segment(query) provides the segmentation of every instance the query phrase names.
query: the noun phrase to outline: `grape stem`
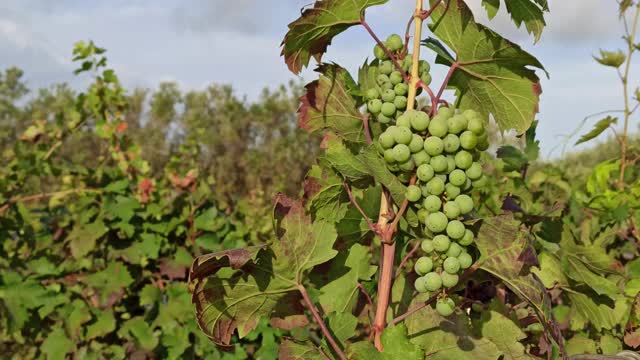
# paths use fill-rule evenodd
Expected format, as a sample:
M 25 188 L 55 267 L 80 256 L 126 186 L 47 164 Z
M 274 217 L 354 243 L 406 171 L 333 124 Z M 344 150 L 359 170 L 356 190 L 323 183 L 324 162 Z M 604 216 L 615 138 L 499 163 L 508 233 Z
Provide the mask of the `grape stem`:
M 420 241 L 417 241 L 416 243 L 411 250 L 407 253 L 398 266 L 394 278 L 396 278 L 402 273 L 402 269 L 403 267 L 412 256 L 417 252 L 421 245 Z
M 374 32 L 364 18 L 365 17 L 361 17 L 360 23 L 367 31 L 380 47 L 393 63 L 396 70 L 400 72 L 405 82 L 408 83 L 410 82 L 409 78 L 404 70 L 397 60 L 396 58 L 386 46 Z
M 368 226 L 370 230 L 376 234 L 378 234 L 378 229 L 377 227 L 371 220 L 363 210 L 353 195 L 350 186 L 345 182 L 344 181 L 343 186 L 348 196 L 350 200 L 350 201 L 353 205 L 360 213 L 367 223 Z
M 444 91 L 446 88 L 449 82 L 454 71 L 458 68 L 459 64 L 460 63 L 456 62 L 451 65 L 451 66 L 440 88 L 436 97 L 435 98 L 435 104 L 439 103 Z M 435 115 L 435 114 L 437 110 L 437 106 L 433 106 L 431 112 L 431 116 Z
M 369 124 L 369 120 L 368 116 L 364 115 L 361 116 L 362 120 L 364 129 L 366 143 L 369 145 L 373 142 L 372 141 Z
M 341 360 L 347 360 L 346 356 L 333 337 L 330 332 L 323 320 L 319 314 L 318 311 L 309 296 L 304 286 L 300 284 L 298 286 L 299 293 L 300 292 L 307 307 L 311 312 L 316 322 L 319 326 L 324 336 L 327 340 L 337 355 Z

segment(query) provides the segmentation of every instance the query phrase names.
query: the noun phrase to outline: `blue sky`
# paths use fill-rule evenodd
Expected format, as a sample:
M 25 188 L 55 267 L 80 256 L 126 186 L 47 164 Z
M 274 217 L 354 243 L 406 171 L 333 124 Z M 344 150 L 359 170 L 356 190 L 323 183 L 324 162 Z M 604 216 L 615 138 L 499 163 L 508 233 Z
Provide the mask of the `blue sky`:
M 232 83 L 238 93 L 252 99 L 257 97 L 265 86 L 274 87 L 296 77 L 289 73 L 281 58 L 279 45 L 288 25 L 311 0 L 128 0 L 91 1 L 75 0 L 0 0 L 0 69 L 15 65 L 24 69 L 29 86 L 37 87 L 65 81 L 79 87 L 83 82 L 72 75 L 71 50 L 74 41 L 90 39 L 108 50 L 109 60 L 127 86 L 155 87 L 160 81 L 176 81 L 183 89 L 202 88 L 211 83 Z M 548 26 L 538 44 L 522 29 L 518 31 L 503 12 L 489 23 L 478 0 L 464 0 L 471 6 L 477 18 L 538 57 L 550 73 L 550 79 L 543 78 L 538 133 L 545 156 L 564 142 L 562 136 L 573 132 L 585 116 L 598 111 L 621 108 L 621 88 L 614 70 L 597 65 L 591 57 L 599 48 L 616 49 L 624 46 L 619 38 L 622 28 L 617 19 L 617 6 L 613 0 L 550 0 L 551 13 L 547 17 Z M 338 62 L 354 73 L 365 57 L 370 56 L 373 43 L 363 29 L 353 27 L 335 41 L 323 60 Z M 402 32 L 412 10 L 414 0 L 392 0 L 386 5 L 371 8 L 366 18 L 382 38 L 393 32 Z M 434 66 L 433 75 L 435 84 L 442 78 L 446 69 Z M 308 81 L 314 78 L 312 70 L 305 70 L 300 77 Z M 585 131 L 598 119 L 594 118 L 586 124 Z M 560 155 L 558 148 L 552 156 Z

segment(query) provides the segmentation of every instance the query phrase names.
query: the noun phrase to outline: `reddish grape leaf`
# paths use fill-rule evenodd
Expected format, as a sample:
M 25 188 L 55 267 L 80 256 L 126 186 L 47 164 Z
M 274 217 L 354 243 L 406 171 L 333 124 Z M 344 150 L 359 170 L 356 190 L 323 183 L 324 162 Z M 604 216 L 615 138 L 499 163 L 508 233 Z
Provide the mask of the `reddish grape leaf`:
M 311 344 L 294 342 L 293 340 L 285 339 L 281 343 L 278 349 L 278 359 L 283 360 L 323 360 L 327 358 L 321 354 L 320 350 Z
M 348 1 L 338 0 L 317 0 L 312 8 L 305 9 L 299 18 L 288 25 L 289 30 L 282 41 L 282 54 L 289 69 L 297 75 L 303 67 L 307 67 L 312 56 L 319 62 L 334 37 L 353 25 L 358 25 L 364 16 L 364 10 L 368 7 L 385 3 L 389 0 L 352 0 Z

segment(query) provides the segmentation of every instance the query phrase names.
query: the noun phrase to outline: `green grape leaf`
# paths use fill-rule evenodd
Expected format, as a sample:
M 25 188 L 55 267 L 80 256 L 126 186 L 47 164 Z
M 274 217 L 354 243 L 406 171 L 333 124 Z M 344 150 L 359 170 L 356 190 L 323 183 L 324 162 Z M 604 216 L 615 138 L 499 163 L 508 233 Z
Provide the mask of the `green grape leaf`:
M 322 64 L 315 70 L 320 73 L 320 78 L 306 85 L 304 94 L 300 99 L 300 106 L 298 110 L 298 121 L 299 127 L 311 133 L 320 131 L 329 130 L 344 140 L 356 143 L 364 143 L 364 132 L 363 119 L 357 108 L 356 102 L 350 94 L 357 86 L 348 71 L 335 64 Z
M 486 117 L 492 114 L 502 131 L 513 129 L 522 134 L 532 123 L 537 112 L 541 90 L 539 79 L 533 70 L 528 66 L 545 70 L 538 60 L 515 44 L 509 41 L 482 25 L 475 22 L 473 15 L 467 5 L 462 1 L 453 1 L 447 6 L 438 6 L 432 15 L 433 22 L 430 26 L 432 32 L 456 53 L 457 68 L 453 72 L 448 86 L 457 89 L 457 105 L 464 109 L 474 109 Z M 446 60 L 438 57 L 437 62 L 446 64 Z
M 40 349 L 45 355 L 47 360 L 62 360 L 66 359 L 66 354 L 72 352 L 75 346 L 73 342 L 68 338 L 63 329 L 59 327 L 55 327 L 49 332 L 47 337 L 41 345 Z
M 548 11 L 548 6 L 546 0 L 541 1 L 537 0 L 511 0 L 509 1 L 505 0 L 505 3 L 507 11 L 510 15 L 512 20 L 519 29 L 523 22 L 528 33 L 534 35 L 534 42 L 538 42 L 546 24 L 544 17 L 544 11 Z
M 116 320 L 113 313 L 113 310 L 109 309 L 104 311 L 98 311 L 96 315 L 96 320 L 92 323 L 87 326 L 86 331 L 86 339 L 92 339 L 103 336 L 112 332 L 116 329 Z
M 139 301 L 141 306 L 150 305 L 154 304 L 161 299 L 162 292 L 157 286 L 150 284 L 146 284 L 139 293 Z
M 510 313 L 505 306 L 494 299 L 489 309 L 483 312 L 475 327 L 475 331 L 477 335 L 489 340 L 494 344 L 503 355 L 505 360 L 512 359 L 535 359 L 527 353 L 524 346 L 520 341 L 524 340 L 527 336 L 521 329 L 521 327 L 504 314 Z
M 540 265 L 539 269 L 533 268 L 530 270 L 538 276 L 546 288 L 552 288 L 556 285 L 563 287 L 569 286 L 569 282 L 563 270 L 562 265 L 559 259 L 547 252 L 542 252 L 538 257 Z
M 378 75 L 378 67 L 370 64 L 365 60 L 364 64 L 359 68 L 358 73 L 358 88 L 359 88 L 363 97 L 364 102 L 366 102 L 366 94 L 369 89 L 378 89 L 378 86 L 376 82 L 376 79 Z
M 186 328 L 182 327 L 176 327 L 170 332 L 163 332 L 161 339 L 162 346 L 166 347 L 168 351 L 168 359 L 182 359 L 185 357 L 182 356 L 187 349 L 192 345 L 189 338 L 190 334 L 190 330 Z
M 482 5 L 485 9 L 490 20 L 494 18 L 496 15 L 499 9 L 500 5 L 500 0 L 482 0 Z
M 525 137 L 525 145 L 524 154 L 531 163 L 539 158 L 540 148 L 540 144 L 539 140 L 536 140 L 536 130 L 538 125 L 538 121 L 534 121 L 531 126 L 526 132 Z
M 124 294 L 124 289 L 128 287 L 134 280 L 131 276 L 127 268 L 120 262 L 113 261 L 108 263 L 107 267 L 103 270 L 92 274 L 86 277 L 83 281 L 89 286 L 93 287 L 96 291 L 96 296 L 98 294 L 99 306 L 106 308 L 120 299 Z
M 304 343 L 299 343 L 292 340 L 285 339 L 281 343 L 278 350 L 278 359 L 283 360 L 324 360 L 327 358 L 322 355 L 319 349 L 310 344 Z
M 621 66 L 626 60 L 626 55 L 623 51 L 619 50 L 614 52 L 615 51 L 608 51 L 600 50 L 600 57 L 593 57 L 597 62 L 605 66 L 613 67 L 617 68 Z
M 67 238 L 72 256 L 77 259 L 84 257 L 95 247 L 96 241 L 102 237 L 109 230 L 101 220 L 96 221 L 88 224 L 77 224 Z
M 602 276 L 596 274 L 587 267 L 581 260 L 574 256 L 564 256 L 561 260 L 565 274 L 570 278 L 578 282 L 586 285 L 592 288 L 597 293 L 600 295 L 605 295 L 609 297 L 613 300 L 616 295 L 620 295 L 621 292 L 618 288 L 615 283 Z
M 578 334 L 566 341 L 565 347 L 566 351 L 569 356 L 581 354 L 597 354 L 597 345 L 595 341 L 584 335 Z
M 517 148 L 511 145 L 504 145 L 497 150 L 497 157 L 501 159 L 504 163 L 503 170 L 507 172 L 516 171 L 521 171 L 524 167 L 528 165 L 529 161 L 523 152 Z
M 624 320 L 628 315 L 629 309 L 629 305 L 623 297 L 616 300 L 613 307 L 603 304 L 597 303 L 595 299 L 592 297 L 577 291 L 567 291 L 566 294 L 570 300 L 572 311 L 572 317 L 579 317 L 582 321 L 590 323 L 598 330 L 607 329 L 609 330 L 614 328 Z
M 149 351 L 153 350 L 158 344 L 159 340 L 154 333 L 152 327 L 141 317 L 134 317 L 134 318 L 127 320 L 118 331 L 118 335 L 124 338 L 130 339 L 134 339 L 137 344 L 143 349 Z
M 427 37 L 429 38 L 422 40 L 421 44 L 434 52 L 438 57 L 440 63 L 450 66 L 455 62 L 455 58 L 451 55 L 444 45 L 438 40 L 432 37 Z
M 289 30 L 286 34 L 282 43 L 282 54 L 288 67 L 294 74 L 298 74 L 301 70 L 309 64 L 309 60 L 312 56 L 319 62 L 334 37 L 352 26 L 360 24 L 361 18 L 364 18 L 364 10 L 371 6 L 383 4 L 389 0 L 355 0 L 351 1 L 331 0 L 316 1 L 313 8 L 305 9 L 299 18 L 288 25 Z
M 337 232 L 340 238 L 347 243 L 354 242 L 358 242 L 370 232 L 369 225 L 355 206 L 350 205 L 346 213 L 336 225 Z M 372 222 L 375 222 L 379 213 L 382 187 L 377 185 L 364 189 L 359 189 L 352 185 L 352 195 L 362 210 Z
M 363 341 L 350 344 L 347 350 L 347 358 L 355 360 L 394 360 L 398 359 L 411 360 L 421 360 L 425 358 L 424 351 L 418 346 L 411 342 L 407 336 L 407 328 L 404 324 L 386 327 L 381 336 L 381 342 L 383 346 L 383 351 L 379 352 L 369 341 Z
M 304 184 L 304 196 L 308 199 L 307 206 L 314 219 L 323 219 L 334 223 L 342 220 L 347 212 L 349 200 L 344 187 L 344 183 L 343 179 L 336 175 L 332 169 L 318 165 L 314 165 L 307 175 Z
M 595 124 L 593 129 L 589 132 L 581 136 L 581 138 L 577 141 L 575 145 L 581 144 L 591 140 L 597 137 L 606 130 L 613 124 L 617 124 L 618 118 L 614 118 L 610 116 L 608 116 L 600 120 Z
M 73 339 L 79 338 L 82 334 L 82 325 L 87 322 L 91 320 L 92 317 L 90 312 L 84 301 L 76 299 L 67 307 L 68 311 L 65 315 L 65 321 L 66 329 Z

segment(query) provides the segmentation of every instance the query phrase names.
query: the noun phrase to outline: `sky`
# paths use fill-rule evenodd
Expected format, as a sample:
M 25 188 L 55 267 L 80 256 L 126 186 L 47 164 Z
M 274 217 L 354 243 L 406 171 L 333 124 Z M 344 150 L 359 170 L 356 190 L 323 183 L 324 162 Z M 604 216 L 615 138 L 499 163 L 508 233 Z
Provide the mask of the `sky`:
M 289 23 L 299 17 L 301 8 L 310 4 L 312 0 L 122 0 L 97 1 L 75 0 L 0 0 L 0 70 L 14 65 L 25 70 L 25 78 L 31 89 L 67 81 L 78 88 L 87 82 L 72 75 L 71 53 L 73 42 L 92 39 L 98 46 L 106 48 L 110 66 L 116 70 L 126 87 L 156 87 L 161 81 L 176 81 L 183 90 L 201 89 L 212 83 L 233 84 L 237 94 L 246 96 L 248 100 L 256 99 L 264 87 L 276 87 L 293 79 L 314 80 L 313 65 L 299 76 L 290 73 L 280 56 L 280 44 Z M 625 46 L 620 39 L 622 27 L 617 14 L 617 3 L 613 0 L 549 0 L 551 11 L 547 16 L 547 27 L 538 43 L 523 29 L 517 29 L 502 9 L 496 18 L 489 22 L 479 0 L 466 0 L 478 20 L 520 45 L 539 59 L 551 76 L 547 79 L 541 72 L 543 94 L 541 98 L 538 130 L 543 156 L 547 158 L 560 156 L 564 145 L 571 150 L 584 147 L 572 147 L 577 138 L 567 141 L 565 136 L 576 131 L 586 116 L 600 111 L 622 109 L 621 84 L 614 69 L 601 67 L 592 58 L 600 48 L 614 50 Z M 373 41 L 361 27 L 352 27 L 335 40 L 322 60 L 338 62 L 354 74 L 367 57 L 372 58 Z M 366 19 L 378 35 L 383 38 L 392 33 L 402 33 L 416 3 L 412 0 L 391 0 L 385 5 L 369 8 Z M 432 74 L 436 85 L 443 79 L 446 68 L 433 66 Z M 599 118 L 593 117 L 578 134 L 586 132 Z M 638 83 L 639 76 L 632 74 L 631 84 Z M 634 62 L 633 70 L 638 68 L 639 60 Z

